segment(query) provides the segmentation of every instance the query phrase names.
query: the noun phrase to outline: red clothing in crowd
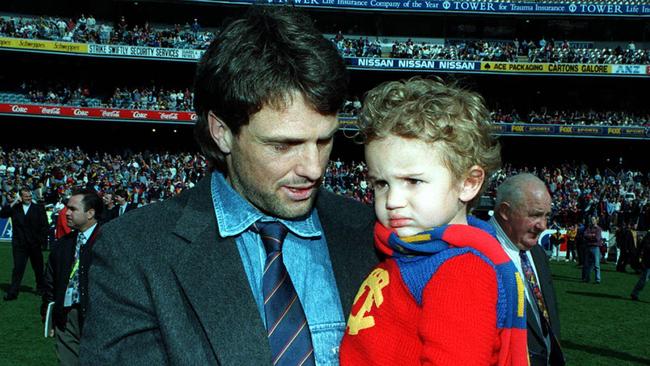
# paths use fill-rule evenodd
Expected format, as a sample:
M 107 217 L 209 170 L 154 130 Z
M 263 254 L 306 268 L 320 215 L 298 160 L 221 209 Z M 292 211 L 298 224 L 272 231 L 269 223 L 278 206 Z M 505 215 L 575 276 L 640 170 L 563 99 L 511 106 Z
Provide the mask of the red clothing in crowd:
M 70 233 L 72 229 L 68 226 L 66 217 L 67 207 L 63 207 L 59 212 L 57 219 L 55 230 L 55 237 L 57 240 Z

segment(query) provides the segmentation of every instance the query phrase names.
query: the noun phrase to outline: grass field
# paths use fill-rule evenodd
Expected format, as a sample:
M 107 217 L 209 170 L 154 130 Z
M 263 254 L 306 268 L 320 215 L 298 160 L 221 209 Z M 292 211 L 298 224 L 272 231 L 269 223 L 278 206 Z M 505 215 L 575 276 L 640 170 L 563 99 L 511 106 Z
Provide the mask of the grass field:
M 40 312 L 41 298 L 35 292 L 35 286 L 34 275 L 29 262 L 22 282 L 21 291 L 17 300 L 8 302 L 0 300 L 0 366 L 56 365 L 57 361 L 54 351 L 54 338 L 44 338 Z M 11 245 L 2 243 L 0 247 L 0 288 L 3 297 L 9 285 L 11 278 L 12 262 Z M 46 261 L 49 252 L 43 252 Z
M 635 365 L 650 365 L 650 288 L 643 291 L 639 302 L 629 301 L 629 294 L 638 277 L 632 274 L 624 274 L 616 272 L 612 264 L 603 264 L 602 285 L 580 283 L 580 269 L 570 263 L 553 263 L 552 268 L 561 313 L 562 335 L 562 344 L 567 355 L 569 365 L 602 366 Z M 43 339 L 42 334 L 42 326 L 39 313 L 40 298 L 31 291 L 34 284 L 33 273 L 28 265 L 23 284 L 22 291 L 17 301 L 7 302 L 0 302 L 0 365 L 56 365 L 56 358 L 54 352 L 53 339 Z M 0 244 L 0 289 L 4 292 L 8 285 L 12 266 L 10 245 Z

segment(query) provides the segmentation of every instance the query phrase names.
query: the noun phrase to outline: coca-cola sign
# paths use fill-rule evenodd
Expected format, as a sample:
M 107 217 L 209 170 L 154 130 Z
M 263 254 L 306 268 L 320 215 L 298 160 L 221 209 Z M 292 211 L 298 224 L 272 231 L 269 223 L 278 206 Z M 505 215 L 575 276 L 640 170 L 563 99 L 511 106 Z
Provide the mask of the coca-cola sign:
M 89 112 L 85 110 L 79 109 L 74 109 L 73 112 L 74 115 L 77 116 L 82 116 L 87 117 L 89 114 Z
M 60 115 L 61 113 L 61 108 L 55 107 L 42 107 L 41 109 L 41 113 L 43 114 L 56 115 Z
M 86 119 L 105 119 L 138 120 L 164 121 L 172 124 L 194 122 L 198 119 L 195 113 L 187 111 L 156 111 L 138 110 L 118 109 L 96 108 L 73 106 L 41 105 L 0 103 L 0 111 L 5 113 L 9 112 L 17 114 L 36 115 L 64 117 Z
M 165 120 L 178 120 L 178 114 L 176 113 L 160 113 L 160 119 Z
M 110 111 L 103 110 L 101 111 L 101 115 L 102 117 L 113 118 L 120 118 L 120 112 L 118 111 Z
M 12 105 L 11 108 L 12 112 L 17 113 L 27 113 L 28 111 L 29 110 L 25 107 L 17 105 Z

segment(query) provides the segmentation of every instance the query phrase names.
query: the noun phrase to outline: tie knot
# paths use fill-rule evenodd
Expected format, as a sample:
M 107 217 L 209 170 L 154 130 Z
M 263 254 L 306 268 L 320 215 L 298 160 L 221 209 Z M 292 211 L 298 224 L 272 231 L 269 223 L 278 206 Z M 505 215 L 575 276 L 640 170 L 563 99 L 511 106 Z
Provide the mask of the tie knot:
M 527 259 L 526 252 L 527 251 L 521 250 L 519 252 L 520 257 L 526 259 Z
M 252 230 L 259 234 L 265 246 L 267 253 L 269 253 L 281 250 L 282 244 L 288 232 L 288 229 L 282 223 L 278 222 L 262 222 L 258 221 L 252 225 Z
M 78 233 L 77 242 L 79 244 L 84 244 L 86 240 L 85 235 L 81 232 Z

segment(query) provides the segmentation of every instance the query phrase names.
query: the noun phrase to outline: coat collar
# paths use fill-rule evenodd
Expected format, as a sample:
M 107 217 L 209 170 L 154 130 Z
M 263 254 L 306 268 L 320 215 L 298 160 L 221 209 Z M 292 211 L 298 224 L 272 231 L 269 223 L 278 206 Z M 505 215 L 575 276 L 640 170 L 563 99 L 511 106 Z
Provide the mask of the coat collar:
M 210 176 L 200 180 L 193 190 L 188 191 L 184 206 L 180 209 L 178 221 L 171 232 L 184 241 L 177 260 L 172 267 L 191 308 L 197 316 L 209 340 L 216 358 L 223 364 L 271 364 L 270 347 L 259 347 L 268 343 L 267 335 L 249 285 L 234 238 L 220 238 L 211 198 Z M 355 217 L 356 213 L 349 213 L 341 209 L 342 199 L 321 189 L 316 205 L 326 239 L 344 314 L 349 314 L 354 297 L 363 278 L 376 262 L 371 240 L 372 220 L 368 220 L 367 227 L 359 224 L 359 217 Z M 351 235 L 360 238 L 367 236 L 367 241 L 351 239 Z
M 353 300 L 361 284 L 371 269 L 377 263 L 377 256 L 372 243 L 372 230 L 374 222 L 371 218 L 366 223 L 357 216 L 358 212 L 350 212 L 341 209 L 344 198 L 336 196 L 332 193 L 321 189 L 316 202 L 316 206 L 327 243 L 333 270 L 341 302 L 343 312 L 346 316 L 350 314 Z
M 539 245 L 535 245 L 530 251 L 534 263 L 537 270 L 537 276 L 543 289 L 542 293 L 549 315 L 550 325 L 554 334 L 558 336 L 557 319 L 557 314 L 555 304 L 554 290 L 550 280 L 551 276 L 546 258 L 546 255 L 543 250 Z M 529 327 L 542 344 L 545 344 L 545 339 L 540 325 L 533 316 L 527 316 L 527 322 Z
M 188 192 L 187 201 L 179 214 L 179 218 L 173 232 L 184 241 L 176 262 L 172 264 L 173 270 L 186 297 L 190 306 L 198 318 L 217 358 L 221 364 L 270 364 L 271 356 L 269 347 L 260 347 L 260 344 L 268 344 L 266 333 L 249 286 L 234 238 L 221 238 L 218 234 L 216 219 L 210 198 L 210 177 L 201 180 L 194 190 Z

